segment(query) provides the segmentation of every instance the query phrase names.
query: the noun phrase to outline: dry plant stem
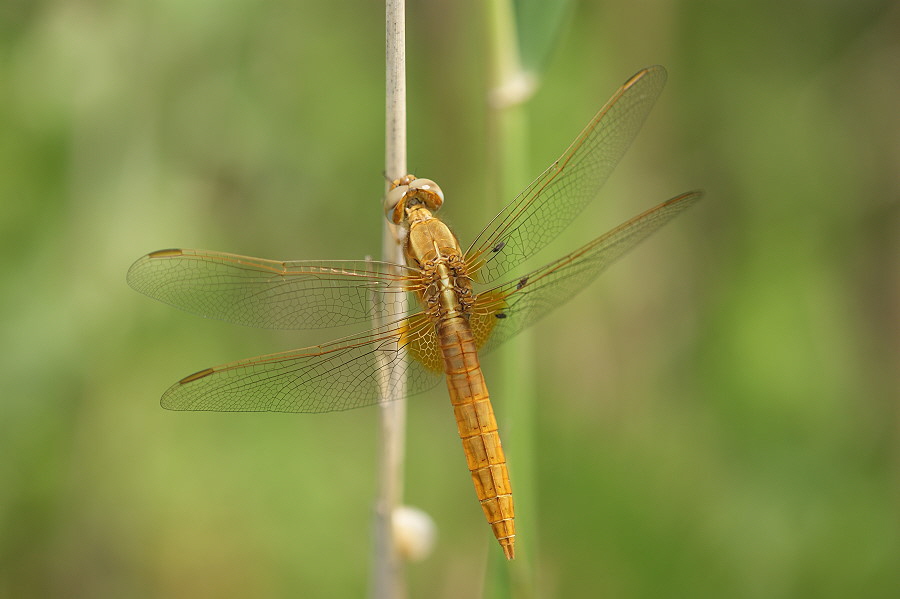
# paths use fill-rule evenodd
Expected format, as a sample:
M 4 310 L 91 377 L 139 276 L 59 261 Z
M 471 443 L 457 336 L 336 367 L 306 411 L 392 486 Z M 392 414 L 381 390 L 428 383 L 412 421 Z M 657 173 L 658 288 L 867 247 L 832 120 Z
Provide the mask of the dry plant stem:
M 406 414 L 405 388 L 396 381 L 382 381 L 383 389 L 392 389 L 396 395 L 388 397 L 383 393 L 379 411 L 380 421 L 378 468 L 379 475 L 374 528 L 372 598 L 377 599 L 396 599 L 406 596 L 401 557 L 398 553 L 392 529 L 392 515 L 401 502 Z M 405 34 L 404 0 L 386 0 L 386 119 L 385 172 L 389 180 L 406 174 Z M 385 219 L 382 240 L 382 260 L 399 264 L 404 262 L 400 230 Z M 397 316 L 382 315 L 374 325 L 380 326 Z M 406 312 L 406 303 L 397 312 Z

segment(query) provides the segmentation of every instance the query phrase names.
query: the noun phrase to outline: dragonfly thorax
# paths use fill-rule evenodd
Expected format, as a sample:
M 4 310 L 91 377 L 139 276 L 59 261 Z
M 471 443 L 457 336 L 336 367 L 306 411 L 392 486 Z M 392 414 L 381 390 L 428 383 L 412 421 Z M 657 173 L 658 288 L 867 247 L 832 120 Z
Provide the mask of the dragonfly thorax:
M 453 256 L 461 259 L 462 252 L 457 238 L 447 225 L 438 218 L 433 216 L 430 210 L 420 205 L 407 210 L 407 219 L 409 229 L 404 248 L 407 264 L 412 267 L 424 267 L 427 263 L 436 261 Z
M 446 224 L 436 217 L 424 206 L 416 206 L 408 211 L 409 230 L 404 248 L 407 264 L 411 267 L 421 269 L 423 282 L 419 295 L 431 318 L 443 318 L 454 315 L 464 315 L 471 305 L 472 285 L 467 269 L 462 250 L 456 237 Z

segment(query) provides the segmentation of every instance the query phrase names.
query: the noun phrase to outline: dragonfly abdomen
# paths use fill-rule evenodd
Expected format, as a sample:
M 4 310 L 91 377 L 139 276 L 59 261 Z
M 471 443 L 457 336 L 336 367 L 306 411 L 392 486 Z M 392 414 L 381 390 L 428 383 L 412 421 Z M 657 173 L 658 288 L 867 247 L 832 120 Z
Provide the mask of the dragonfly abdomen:
M 476 492 L 486 517 L 507 558 L 511 560 L 514 556 L 515 529 L 513 500 L 507 466 L 500 440 L 496 421 L 478 358 L 473 333 L 464 317 L 448 318 L 438 324 L 437 329 L 444 361 L 448 388 L 465 454 Z

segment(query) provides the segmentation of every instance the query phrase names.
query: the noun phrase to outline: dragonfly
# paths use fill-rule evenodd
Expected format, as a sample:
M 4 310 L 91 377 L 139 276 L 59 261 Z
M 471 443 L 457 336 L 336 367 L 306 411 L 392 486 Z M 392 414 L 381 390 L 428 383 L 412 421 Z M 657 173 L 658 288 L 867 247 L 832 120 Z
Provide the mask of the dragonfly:
M 323 413 L 377 404 L 401 389 L 408 395 L 420 393 L 445 380 L 476 494 L 488 522 L 507 559 L 514 559 L 516 533 L 513 497 L 498 428 L 479 359 L 572 297 L 608 266 L 702 196 L 698 191 L 687 192 L 653 207 L 572 252 L 528 274 L 502 279 L 552 240 L 577 217 L 598 192 L 639 131 L 668 78 L 661 65 L 643 69 L 626 81 L 585 127 L 565 152 L 501 211 L 465 250 L 445 223 L 435 216 L 445 197 L 436 182 L 410 175 L 394 180 L 383 204 L 387 218 L 405 231 L 405 265 L 362 260 L 280 261 L 195 249 L 169 249 L 153 252 L 137 260 L 127 273 L 128 284 L 141 293 L 195 314 L 254 327 L 278 329 L 311 329 L 387 321 L 366 332 L 350 335 L 321 345 L 255 357 L 201 370 L 178 381 L 163 394 L 160 405 L 169 410 Z M 418 311 L 396 315 L 407 294 L 416 297 Z

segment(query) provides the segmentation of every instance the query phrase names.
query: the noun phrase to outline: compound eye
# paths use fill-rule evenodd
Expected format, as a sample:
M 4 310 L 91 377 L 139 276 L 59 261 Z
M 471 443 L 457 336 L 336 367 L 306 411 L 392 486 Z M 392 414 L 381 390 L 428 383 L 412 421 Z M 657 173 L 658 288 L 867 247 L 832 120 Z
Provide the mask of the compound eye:
M 404 211 L 406 195 L 410 188 L 406 185 L 399 185 L 390 190 L 386 195 L 383 204 L 386 218 L 391 222 L 398 225 L 402 222 Z
M 408 186 L 410 182 L 416 179 L 415 175 L 410 173 L 392 181 L 392 187 L 403 186 Z
M 437 211 L 443 203 L 444 197 L 442 190 L 433 180 L 422 178 L 417 178 L 409 183 L 410 195 L 416 198 L 424 204 L 427 208 L 433 212 Z

